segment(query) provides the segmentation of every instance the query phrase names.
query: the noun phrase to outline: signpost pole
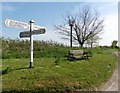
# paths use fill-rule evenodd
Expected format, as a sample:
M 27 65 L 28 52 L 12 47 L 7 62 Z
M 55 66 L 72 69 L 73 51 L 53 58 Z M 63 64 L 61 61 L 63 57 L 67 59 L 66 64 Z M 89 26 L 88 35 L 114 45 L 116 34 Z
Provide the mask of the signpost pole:
M 33 37 L 32 32 L 34 28 L 34 21 L 32 20 L 30 20 L 29 24 L 30 22 L 30 68 L 34 67 L 33 66 Z
M 15 20 L 7 19 L 5 21 L 5 26 L 7 27 L 18 28 L 30 30 L 30 31 L 21 32 L 20 35 L 19 33 L 20 38 L 26 37 L 30 37 L 30 64 L 29 68 L 32 68 L 33 66 L 33 35 L 42 34 L 44 34 L 46 32 L 46 28 L 44 27 L 34 25 L 34 21 L 32 20 L 29 21 L 29 23 L 21 22 Z

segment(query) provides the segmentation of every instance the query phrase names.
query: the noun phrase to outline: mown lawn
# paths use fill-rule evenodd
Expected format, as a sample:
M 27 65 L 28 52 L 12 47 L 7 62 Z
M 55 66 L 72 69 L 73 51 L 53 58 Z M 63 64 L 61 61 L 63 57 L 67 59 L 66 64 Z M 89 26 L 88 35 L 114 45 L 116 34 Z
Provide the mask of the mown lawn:
M 94 90 L 107 80 L 109 79 L 112 74 L 117 63 L 117 57 L 111 53 L 107 52 L 103 52 L 105 53 L 97 53 L 87 60 L 69 61 L 65 58 L 59 58 L 61 59 L 55 58 L 34 58 L 34 68 L 29 69 L 29 58 L 17 59 L 3 59 L 2 62 L 2 70 L 3 68 L 2 74 L 3 72 L 2 79 L 2 87 L 3 91 L 27 91 L 31 92 L 42 91 L 46 92 L 51 91 L 85 91 Z

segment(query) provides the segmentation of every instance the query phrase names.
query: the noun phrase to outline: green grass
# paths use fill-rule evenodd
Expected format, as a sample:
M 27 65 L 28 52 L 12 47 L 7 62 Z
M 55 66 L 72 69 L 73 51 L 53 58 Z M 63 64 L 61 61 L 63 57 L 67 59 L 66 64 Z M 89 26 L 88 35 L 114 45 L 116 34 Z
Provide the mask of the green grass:
M 103 47 L 99 47 L 92 49 L 88 49 L 84 48 L 83 50 L 88 52 L 93 56 L 87 60 L 78 60 L 71 62 L 73 61 L 68 61 L 66 57 L 67 54 L 70 49 L 68 46 L 65 46 L 56 42 L 50 41 L 34 41 L 34 68 L 30 69 L 29 66 L 29 58 L 30 54 L 29 49 L 30 49 L 29 42 L 28 40 L 21 40 L 17 39 L 13 40 L 8 38 L 7 40 L 3 38 L 2 41 L 2 76 L 1 74 L 2 80 L 2 87 L 3 91 L 22 92 L 29 92 L 27 93 L 40 91 L 44 92 L 63 91 L 78 91 L 76 90 L 85 91 L 94 90 L 110 78 L 117 64 L 117 57 L 112 53 L 118 49 L 114 49 Z M 71 49 L 81 49 L 76 47 L 75 47 Z
M 87 60 L 80 60 L 72 62 L 67 60 L 64 58 L 59 58 L 61 59 L 55 58 L 34 58 L 34 68 L 30 69 L 28 68 L 29 66 L 29 58 L 17 59 L 3 59 L 2 66 L 3 72 L 4 72 L 2 76 L 2 85 L 3 91 L 28 91 L 26 92 L 35 91 L 33 92 L 40 91 L 45 91 L 43 92 L 50 91 L 77 91 L 75 90 L 85 91 L 94 90 L 107 80 L 109 79 L 112 74 L 117 63 L 117 57 L 110 53 L 115 50 L 113 50 L 107 51 L 109 50 L 104 50 L 104 53 L 95 53 L 92 57 Z

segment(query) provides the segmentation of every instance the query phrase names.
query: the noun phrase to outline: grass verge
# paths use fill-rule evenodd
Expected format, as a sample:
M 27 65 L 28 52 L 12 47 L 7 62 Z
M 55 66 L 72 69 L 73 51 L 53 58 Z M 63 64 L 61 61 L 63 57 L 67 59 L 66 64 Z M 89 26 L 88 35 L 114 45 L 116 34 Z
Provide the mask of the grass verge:
M 110 53 L 106 52 L 104 53 L 99 53 L 95 55 L 87 60 L 79 60 L 72 62 L 68 61 L 64 58 L 60 58 L 59 60 L 56 58 L 34 58 L 34 68 L 30 69 L 28 68 L 29 66 L 29 59 L 3 59 L 3 63 L 2 68 L 3 72 L 4 72 L 2 76 L 2 85 L 3 91 L 26 91 L 30 92 L 30 91 L 34 92 L 39 91 L 45 91 L 43 92 L 50 91 L 87 91 L 94 90 L 104 82 L 109 79 L 112 74 L 117 63 L 117 59 L 116 56 L 115 56 Z

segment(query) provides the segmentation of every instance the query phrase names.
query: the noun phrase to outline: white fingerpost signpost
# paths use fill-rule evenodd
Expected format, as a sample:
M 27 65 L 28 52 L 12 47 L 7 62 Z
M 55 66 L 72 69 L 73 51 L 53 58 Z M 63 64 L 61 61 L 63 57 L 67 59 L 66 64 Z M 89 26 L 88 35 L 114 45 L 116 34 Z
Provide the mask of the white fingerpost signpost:
M 34 21 L 32 20 L 30 20 L 29 24 L 30 22 L 30 68 L 33 67 L 33 37 L 32 32 L 34 28 Z
M 19 38 L 25 38 L 30 37 L 30 66 L 28 67 L 32 68 L 33 66 L 33 35 L 42 34 L 44 34 L 46 32 L 46 28 L 44 27 L 34 25 L 34 21 L 32 20 L 29 21 L 29 23 L 21 22 L 15 20 L 7 19 L 6 18 L 5 23 L 6 27 L 17 28 L 29 30 L 30 31 L 20 32 L 19 36 L 21 37 Z

